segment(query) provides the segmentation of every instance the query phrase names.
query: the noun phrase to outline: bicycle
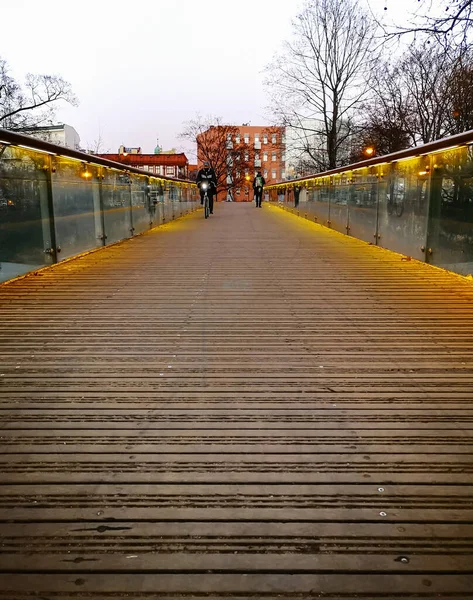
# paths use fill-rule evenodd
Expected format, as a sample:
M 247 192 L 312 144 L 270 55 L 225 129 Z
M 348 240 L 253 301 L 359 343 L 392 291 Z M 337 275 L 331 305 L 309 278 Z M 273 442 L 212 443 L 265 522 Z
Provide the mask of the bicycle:
M 207 192 L 209 187 L 209 183 L 203 182 L 200 189 L 204 190 L 203 204 L 204 208 L 204 218 L 206 219 L 210 216 L 210 211 L 209 200 Z

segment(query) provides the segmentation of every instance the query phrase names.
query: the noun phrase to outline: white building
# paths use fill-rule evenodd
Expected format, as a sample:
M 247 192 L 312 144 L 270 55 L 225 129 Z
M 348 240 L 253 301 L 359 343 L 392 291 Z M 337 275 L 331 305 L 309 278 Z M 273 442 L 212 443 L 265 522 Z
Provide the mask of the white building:
M 65 124 L 58 125 L 54 125 L 41 127 L 37 127 L 34 131 L 28 131 L 28 134 L 48 142 L 76 150 L 80 150 L 80 138 L 78 133 L 72 126 Z

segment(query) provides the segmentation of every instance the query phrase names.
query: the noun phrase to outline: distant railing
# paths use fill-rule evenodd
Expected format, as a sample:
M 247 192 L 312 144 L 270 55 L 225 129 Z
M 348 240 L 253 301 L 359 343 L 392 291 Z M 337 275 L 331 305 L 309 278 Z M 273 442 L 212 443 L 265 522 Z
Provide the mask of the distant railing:
M 133 236 L 187 213 L 198 207 L 196 184 L 185 180 L 156 177 L 132 167 L 0 129 L 0 283 L 71 256 Z
M 473 130 L 465 133 L 407 150 L 365 161 L 311 176 L 267 186 L 266 190 L 271 200 L 309 219 L 338 231 L 403 254 L 464 275 L 473 275 Z

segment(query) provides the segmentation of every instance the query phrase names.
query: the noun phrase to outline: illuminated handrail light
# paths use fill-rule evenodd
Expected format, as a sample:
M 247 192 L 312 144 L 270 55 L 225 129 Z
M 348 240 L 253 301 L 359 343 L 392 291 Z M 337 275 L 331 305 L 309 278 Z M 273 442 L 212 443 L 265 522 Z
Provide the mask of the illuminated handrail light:
M 81 159 L 61 154 L 59 157 L 64 158 L 70 160 L 76 161 L 82 163 L 84 162 L 83 159 Z
M 11 142 L 6 141 L 2 140 L 0 140 L 0 144 L 9 145 L 11 145 Z
M 17 145 L 22 148 L 30 150 L 36 152 L 43 153 L 56 156 L 56 153 L 36 148 L 21 144 Z
M 418 156 L 427 156 L 435 154 L 437 154 L 445 152 L 464 147 L 465 147 L 469 144 L 458 144 L 456 145 L 444 148 L 438 150 L 434 150 L 430 152 L 421 154 Z

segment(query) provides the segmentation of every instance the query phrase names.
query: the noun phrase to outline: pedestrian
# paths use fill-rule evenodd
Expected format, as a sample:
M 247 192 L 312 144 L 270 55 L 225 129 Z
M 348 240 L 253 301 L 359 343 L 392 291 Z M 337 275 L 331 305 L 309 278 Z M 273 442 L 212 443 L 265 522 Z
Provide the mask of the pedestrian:
M 263 192 L 263 188 L 265 184 L 265 180 L 262 175 L 259 169 L 256 176 L 253 181 L 253 185 L 254 197 L 256 203 L 256 207 L 261 207 L 262 196 Z
M 297 208 L 299 204 L 299 199 L 300 197 L 301 187 L 297 185 L 294 188 L 294 195 L 295 207 Z

